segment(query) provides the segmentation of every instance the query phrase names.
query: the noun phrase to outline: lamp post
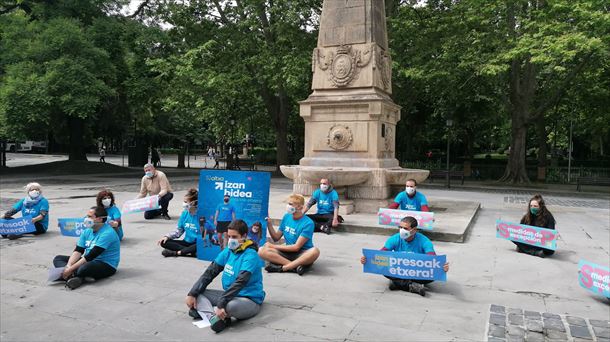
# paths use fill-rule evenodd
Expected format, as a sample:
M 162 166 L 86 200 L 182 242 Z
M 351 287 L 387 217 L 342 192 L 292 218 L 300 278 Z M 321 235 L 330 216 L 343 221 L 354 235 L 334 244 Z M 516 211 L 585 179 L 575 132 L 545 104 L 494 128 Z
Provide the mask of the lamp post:
M 448 119 L 446 120 L 447 132 L 447 146 L 446 167 L 446 182 L 447 188 L 450 188 L 450 164 L 449 166 L 450 158 L 450 128 L 451 128 L 453 124 L 453 120 L 452 119 Z

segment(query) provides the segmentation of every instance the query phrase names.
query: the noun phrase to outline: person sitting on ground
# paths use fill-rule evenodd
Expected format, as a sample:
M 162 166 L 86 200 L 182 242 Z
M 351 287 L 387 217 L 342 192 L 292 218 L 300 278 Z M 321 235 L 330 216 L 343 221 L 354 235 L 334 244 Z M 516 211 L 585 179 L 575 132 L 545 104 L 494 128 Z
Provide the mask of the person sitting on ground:
M 257 250 L 261 243 L 262 235 L 262 226 L 261 222 L 257 221 L 252 224 L 252 225 L 248 233 L 248 238 L 257 244 L 256 245 Z
M 27 216 L 31 216 L 34 225 L 37 230 L 31 234 L 37 235 L 44 234 L 48 229 L 49 202 L 42 194 L 42 188 L 40 184 L 32 181 L 25 186 L 25 190 L 26 194 L 25 198 L 14 204 L 12 208 L 5 212 L 4 219 L 12 219 L 14 215 L 20 212 L 22 217 Z M 6 238 L 13 239 L 21 238 L 24 234 L 16 234 L 12 235 L 2 235 Z
M 186 305 L 190 309 L 189 315 L 194 318 L 200 318 L 198 311 L 204 313 L 210 321 L 212 329 L 217 333 L 223 330 L 231 321 L 232 317 L 243 320 L 253 317 L 260 311 L 265 295 L 262 282 L 261 261 L 256 251 L 253 241 L 247 239 L 248 225 L 242 220 L 235 220 L 228 226 L 228 248 L 224 249 L 209 266 L 193 286 L 186 298 Z M 207 289 L 208 285 L 222 272 L 222 290 Z
M 270 263 L 264 268 L 268 272 L 283 272 L 294 271 L 302 276 L 318 258 L 320 254 L 319 249 L 313 245 L 312 239 L 313 239 L 314 224 L 312 220 L 303 214 L 304 198 L 302 195 L 293 194 L 288 197 L 287 213 L 284 216 L 277 231 L 274 228 L 270 218 L 267 218 L 267 227 L 269 234 L 275 242 L 279 241 L 283 236 L 287 244 L 281 245 L 277 245 L 267 242 L 259 251 L 260 257 Z
M 331 227 L 337 227 L 342 220 L 338 214 L 339 210 L 339 197 L 337 191 L 332 186 L 329 180 L 324 178 L 320 180 L 320 189 L 316 189 L 308 202 L 304 208 L 303 212 L 306 213 L 313 205 L 317 205 L 317 214 L 308 214 L 307 216 L 315 222 L 315 231 L 320 231 L 330 235 Z
M 404 192 L 401 192 L 395 197 L 394 202 L 389 205 L 389 209 L 395 209 L 415 211 L 421 211 L 428 212 L 430 211 L 426 197 L 422 193 L 417 191 L 417 183 L 415 179 L 410 179 L 406 181 L 406 188 Z
M 228 226 L 232 221 L 236 219 L 236 210 L 234 206 L 230 202 L 230 195 L 225 194 L 223 198 L 223 202 L 218 205 L 215 212 L 214 221 L 216 228 L 218 236 L 218 240 L 222 249 L 226 247 L 226 235 Z
M 388 238 L 381 250 L 386 251 L 404 252 L 421 254 L 436 255 L 432 242 L 424 235 L 417 232 L 418 221 L 409 215 L 401 220 L 399 233 L 395 234 Z M 424 284 L 430 284 L 432 280 L 415 280 L 404 279 L 386 276 L 390 281 L 389 290 L 401 290 L 419 294 L 425 297 L 425 288 Z M 444 263 L 443 268 L 444 272 L 449 272 L 449 263 Z M 362 264 L 366 264 L 366 257 L 362 256 L 360 260 Z
M 184 209 L 177 223 L 177 229 L 173 232 L 168 234 L 157 241 L 157 244 L 164 248 L 161 254 L 165 257 L 175 257 L 179 256 L 196 257 L 197 245 L 197 238 L 201 233 L 200 222 L 197 215 L 198 197 L 198 190 L 190 188 L 184 197 L 183 208 Z M 178 239 L 184 234 L 184 240 L 178 240 Z
M 81 234 L 74 250 L 71 256 L 61 255 L 57 255 L 53 260 L 54 267 L 65 267 L 62 274 L 62 278 L 66 281 L 66 286 L 72 290 L 82 285 L 83 281 L 90 282 L 115 275 L 120 259 L 120 242 L 118 236 L 113 228 L 106 223 L 107 210 L 100 206 L 90 208 L 84 220 L 84 230 Z
M 120 241 L 122 241 L 124 235 L 122 227 L 121 214 L 120 209 L 116 205 L 114 196 L 112 192 L 106 189 L 99 192 L 97 196 L 96 201 L 97 206 L 103 207 L 106 209 L 108 216 L 106 222 L 109 225 L 115 230 L 118 236 Z
M 529 200 L 528 210 L 519 223 L 533 226 L 555 230 L 555 224 L 556 222 L 553 216 L 547 208 L 544 200 L 540 194 L 536 194 Z M 517 246 L 517 251 L 519 252 L 541 257 L 543 258 L 554 254 L 554 250 L 544 248 L 513 241 Z
M 210 220 L 206 220 L 206 218 L 204 217 L 200 217 L 200 227 L 203 227 L 203 240 L 204 246 L 218 245 L 218 241 L 216 236 L 217 232 L 216 233 L 216 228 L 213 224 L 213 216 L 210 216 Z
M 161 209 L 146 211 L 144 213 L 144 219 L 152 219 L 160 216 L 167 220 L 171 219 L 168 213 L 168 206 L 173 196 L 172 190 L 169 182 L 166 176 L 162 171 L 156 170 L 152 164 L 149 163 L 144 166 L 145 176 L 142 178 L 140 191 L 137 198 L 142 198 L 148 196 L 159 195 L 159 204 Z

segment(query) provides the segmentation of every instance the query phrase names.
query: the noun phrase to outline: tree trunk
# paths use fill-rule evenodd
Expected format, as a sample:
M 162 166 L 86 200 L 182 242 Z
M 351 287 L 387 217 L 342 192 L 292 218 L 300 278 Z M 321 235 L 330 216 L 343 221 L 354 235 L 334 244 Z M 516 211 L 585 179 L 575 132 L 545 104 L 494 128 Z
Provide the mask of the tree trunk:
M 186 145 L 187 144 L 183 145 L 181 149 L 178 153 L 178 163 L 177 168 L 185 168 L 185 153 Z
M 526 144 L 527 126 L 520 123 L 520 120 L 513 119 L 511 130 L 511 140 L 510 153 L 507 166 L 504 175 L 500 180 L 501 182 L 524 183 L 529 183 L 529 180 L 527 176 L 525 161 L 526 149 Z
M 70 143 L 69 152 L 69 160 L 72 161 L 79 160 L 83 160 L 87 161 L 87 159 L 84 147 L 84 120 L 79 118 L 71 117 L 67 120 L 69 120 L 69 139 Z
M 538 118 L 536 122 L 536 128 L 539 148 L 538 153 L 538 167 L 537 180 L 541 182 L 545 181 L 547 162 L 547 139 L 548 137 L 546 129 L 546 124 L 543 116 Z

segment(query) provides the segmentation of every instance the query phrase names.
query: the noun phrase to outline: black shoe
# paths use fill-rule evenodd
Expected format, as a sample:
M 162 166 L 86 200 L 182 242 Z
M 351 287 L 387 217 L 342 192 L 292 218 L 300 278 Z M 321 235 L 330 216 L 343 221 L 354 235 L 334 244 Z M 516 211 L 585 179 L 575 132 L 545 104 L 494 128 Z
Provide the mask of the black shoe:
M 525 253 L 525 252 L 521 247 L 517 245 L 516 248 L 517 252 L 521 253 Z
M 309 268 L 309 267 L 301 265 L 298 265 L 296 269 L 296 273 L 300 276 L 301 276 L 307 272 Z
M 269 273 L 281 273 L 285 271 L 283 271 L 283 267 L 284 266 L 271 263 L 269 263 L 265 268 L 265 270 Z
M 8 235 L 2 234 L 2 236 L 1 234 L 2 238 L 8 238 Z
M 220 319 L 218 316 L 214 315 L 210 318 L 211 328 L 211 329 L 217 333 L 221 332 L 222 331 L 226 328 L 227 324 L 226 320 Z
M 394 291 L 401 290 L 402 288 L 398 285 L 392 281 L 391 281 L 389 285 L 389 290 Z
M 177 255 L 177 253 L 178 252 L 167 249 L 165 249 L 162 251 L 162 255 L 165 257 L 176 257 Z
M 13 235 L 8 235 L 8 239 L 11 240 L 15 240 L 23 237 L 23 234 L 15 234 Z
M 171 218 L 166 212 L 165 214 L 161 214 L 161 217 L 166 220 L 171 220 Z
M 322 225 L 320 228 L 321 232 L 326 233 L 324 234 L 330 235 L 331 231 L 331 228 L 327 225 Z
M 195 319 L 202 319 L 198 312 L 195 308 L 191 308 L 188 313 L 189 316 Z
M 537 250 L 535 251 L 534 251 L 532 255 L 533 255 L 537 256 L 541 258 L 545 258 L 547 256 L 545 255 L 543 250 Z
M 409 292 L 418 294 L 421 296 L 425 296 L 425 289 L 424 285 L 419 283 L 411 282 L 409 285 Z
M 79 277 L 72 277 L 66 281 L 66 285 L 64 285 L 72 290 L 73 290 L 81 286 L 83 282 L 81 278 Z

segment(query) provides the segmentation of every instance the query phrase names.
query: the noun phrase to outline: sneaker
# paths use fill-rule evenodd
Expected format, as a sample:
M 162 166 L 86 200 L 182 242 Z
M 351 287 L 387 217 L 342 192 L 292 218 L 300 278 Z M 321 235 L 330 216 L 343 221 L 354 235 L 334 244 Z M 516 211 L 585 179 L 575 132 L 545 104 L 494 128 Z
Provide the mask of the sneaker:
M 66 287 L 71 288 L 69 289 L 73 290 L 81 286 L 83 281 L 82 282 L 82 278 L 78 277 L 72 277 L 66 281 Z
M 218 316 L 214 315 L 209 320 L 211 324 L 211 329 L 217 333 L 221 332 L 222 331 L 226 328 L 227 325 L 226 320 L 220 319 Z
M 195 319 L 202 319 L 202 318 L 198 312 L 195 308 L 190 308 L 188 314 L 189 316 Z
M 178 252 L 167 249 L 165 249 L 162 251 L 162 255 L 165 257 L 173 257 L 177 256 L 177 253 Z
M 322 225 L 320 228 L 321 232 L 326 233 L 324 234 L 330 235 L 331 231 L 330 227 L 327 225 Z
M 23 237 L 23 234 L 14 234 L 12 235 L 8 235 L 8 239 L 11 240 L 15 240 Z
M 425 296 L 425 289 L 424 285 L 419 283 L 411 282 L 409 285 L 409 292 L 413 293 L 417 293 L 421 296 Z
M 265 270 L 269 273 L 282 273 L 283 271 L 283 267 L 284 266 L 271 263 L 269 263 L 265 268 Z
M 516 251 L 520 253 L 525 253 L 525 252 L 520 246 L 516 246 Z
M 295 270 L 298 275 L 301 276 L 306 273 L 309 269 L 309 267 L 307 266 L 299 265 Z
M 165 214 L 161 214 L 161 217 L 166 220 L 171 220 L 171 218 L 166 212 Z
M 545 255 L 543 250 L 537 250 L 535 251 L 534 251 L 533 255 L 537 256 L 541 258 L 545 258 L 547 256 Z
M 93 283 L 97 280 L 95 278 L 91 277 L 84 277 L 84 282 L 89 283 Z
M 389 285 L 389 290 L 394 291 L 401 290 L 401 287 L 392 281 L 391 281 Z

